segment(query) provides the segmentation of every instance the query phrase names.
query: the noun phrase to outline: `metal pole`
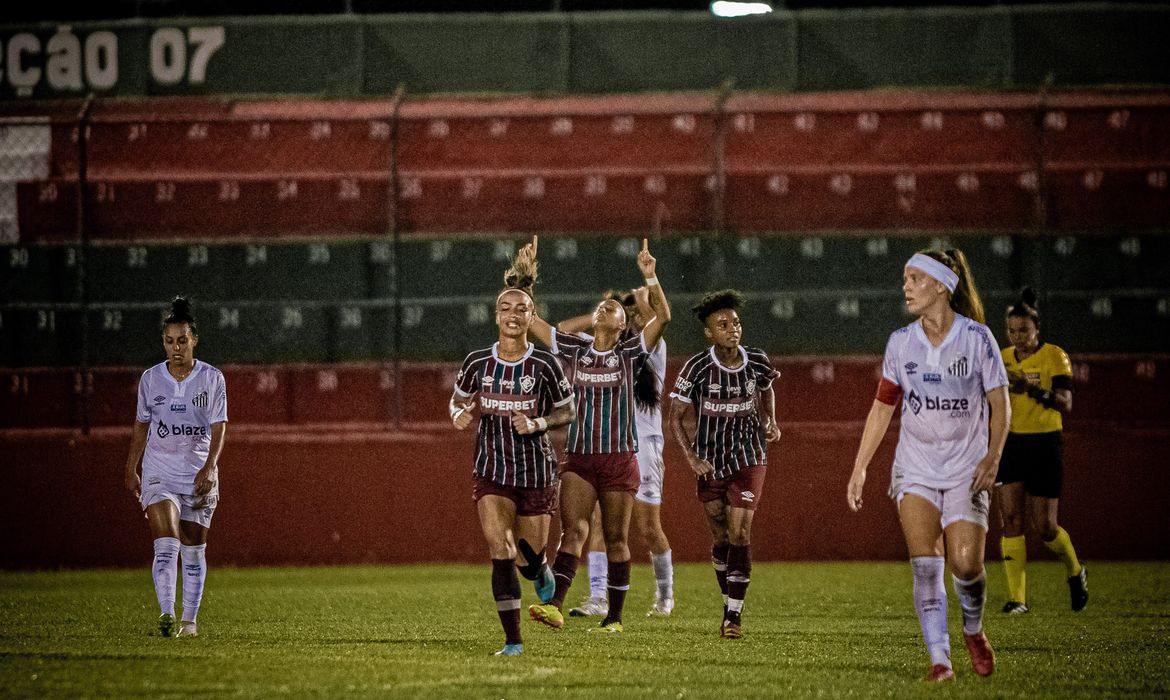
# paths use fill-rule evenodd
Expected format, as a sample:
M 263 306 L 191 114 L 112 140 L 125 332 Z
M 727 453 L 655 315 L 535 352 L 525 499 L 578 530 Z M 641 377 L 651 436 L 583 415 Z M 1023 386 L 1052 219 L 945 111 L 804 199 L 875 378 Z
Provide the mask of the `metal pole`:
M 404 411 L 404 398 L 402 390 L 402 324 L 401 244 L 400 229 L 398 221 L 398 133 L 400 109 L 404 101 L 406 89 L 405 84 L 399 83 L 393 97 L 390 127 L 390 155 L 388 186 L 388 226 L 391 239 L 393 311 L 392 344 L 393 405 L 392 411 L 394 430 L 401 430 L 402 418 Z
M 89 401 L 92 385 L 90 374 L 89 347 L 89 304 L 86 260 L 89 247 L 88 196 L 88 152 L 89 118 L 94 96 L 90 93 L 79 111 L 77 131 L 78 166 L 76 206 L 76 223 L 79 246 L 76 262 L 77 270 L 76 292 L 80 308 L 79 342 L 80 348 L 79 369 L 80 379 L 80 421 L 82 434 L 88 436 L 90 432 L 90 418 Z
M 726 105 L 733 92 L 734 80 L 728 78 L 720 86 L 714 106 L 714 130 L 712 143 L 713 173 L 715 179 L 711 194 L 711 224 L 718 237 L 722 237 L 725 232 L 725 220 L 724 201 L 726 172 L 725 165 L 726 111 Z

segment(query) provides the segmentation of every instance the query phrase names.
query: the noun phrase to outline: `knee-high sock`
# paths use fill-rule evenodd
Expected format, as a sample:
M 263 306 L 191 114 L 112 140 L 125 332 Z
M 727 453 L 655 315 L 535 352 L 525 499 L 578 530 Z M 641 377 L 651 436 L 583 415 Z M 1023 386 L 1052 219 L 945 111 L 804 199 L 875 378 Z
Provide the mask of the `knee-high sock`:
M 712 563 L 720 590 L 726 603 L 728 597 L 727 566 L 729 543 L 712 545 Z
M 177 561 L 180 548 L 180 543 L 178 539 L 173 537 L 162 537 L 154 540 L 154 559 L 152 567 L 152 574 L 156 595 L 160 610 L 160 614 L 174 614 L 176 591 Z
M 624 603 L 629 587 L 630 572 L 631 566 L 629 561 L 621 562 L 608 562 L 608 585 L 607 589 L 608 599 L 608 611 L 605 622 L 621 622 Z
M 181 546 L 182 570 L 183 607 L 182 620 L 196 623 L 207 574 L 206 553 L 206 544 L 190 546 Z
M 673 598 L 673 577 L 672 550 L 668 549 L 660 555 L 651 553 L 651 560 L 655 576 L 657 587 L 657 597 L 664 599 Z
M 933 664 L 951 665 L 947 620 L 947 597 L 944 580 L 944 558 L 940 556 L 911 557 L 914 583 L 913 589 L 915 606 L 925 642 Z
M 1081 566 L 1076 554 L 1070 538 L 1068 534 L 1062 527 L 1058 527 L 1057 535 L 1051 542 L 1045 542 L 1046 546 L 1059 557 L 1066 567 L 1066 572 L 1068 577 L 1077 576 L 1080 572 Z
M 1026 567 L 1027 559 L 1026 540 L 1024 535 L 1001 538 L 1001 551 L 1008 591 L 1008 599 L 1021 603 L 1026 603 Z
M 986 578 L 985 572 L 981 571 L 974 579 L 965 581 L 952 575 L 953 585 L 959 601 L 963 616 L 965 634 L 970 635 L 976 634 L 983 629 L 983 615 L 985 604 Z
M 520 581 L 514 561 L 510 559 L 497 560 L 493 558 L 491 583 L 493 596 L 495 600 L 499 618 L 505 633 L 507 644 L 521 644 L 520 619 L 521 593 Z
M 750 582 L 751 564 L 750 545 L 737 546 L 732 544 L 728 550 L 726 579 L 728 598 L 727 604 L 729 612 L 741 612 L 748 587 Z
M 590 586 L 590 598 L 605 599 L 608 582 L 608 573 L 609 565 L 606 551 L 590 551 L 587 556 Z
M 579 561 L 578 557 L 563 551 L 559 551 L 554 561 L 553 570 L 556 585 L 554 595 L 550 603 L 559 609 L 563 608 L 564 600 L 575 576 Z

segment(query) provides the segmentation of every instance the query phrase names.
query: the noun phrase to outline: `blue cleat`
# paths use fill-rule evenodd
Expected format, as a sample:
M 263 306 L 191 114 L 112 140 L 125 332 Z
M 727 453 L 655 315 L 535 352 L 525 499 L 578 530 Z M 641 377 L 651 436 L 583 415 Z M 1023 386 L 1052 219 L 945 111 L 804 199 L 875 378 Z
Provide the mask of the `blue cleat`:
M 555 593 L 555 580 L 550 567 L 546 564 L 541 569 L 540 573 L 534 581 L 535 591 L 541 603 L 546 604 L 551 600 Z
M 493 653 L 493 656 L 520 656 L 523 652 L 523 645 L 519 643 L 515 644 L 505 644 L 502 649 Z

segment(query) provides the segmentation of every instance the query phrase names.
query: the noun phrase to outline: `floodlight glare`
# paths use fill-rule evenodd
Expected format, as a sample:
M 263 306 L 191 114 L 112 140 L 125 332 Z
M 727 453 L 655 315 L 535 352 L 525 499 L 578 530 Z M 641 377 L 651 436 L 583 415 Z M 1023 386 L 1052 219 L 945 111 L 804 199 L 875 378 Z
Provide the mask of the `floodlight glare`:
M 770 4 L 763 2 L 737 2 L 725 0 L 716 0 L 710 4 L 711 12 L 715 15 L 721 17 L 736 17 L 771 13 L 773 9 Z

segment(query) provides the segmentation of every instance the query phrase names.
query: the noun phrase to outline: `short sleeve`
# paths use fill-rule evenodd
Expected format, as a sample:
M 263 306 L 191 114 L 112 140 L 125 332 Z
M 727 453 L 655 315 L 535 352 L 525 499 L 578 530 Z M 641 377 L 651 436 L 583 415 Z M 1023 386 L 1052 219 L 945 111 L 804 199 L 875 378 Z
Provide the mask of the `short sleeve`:
M 755 376 L 758 389 L 762 390 L 766 390 L 771 387 L 772 382 L 780 376 L 780 372 L 775 367 L 769 355 L 765 352 L 758 349 L 753 349 L 749 352 L 748 356 L 751 367 Z
M 554 355 L 567 360 L 573 360 L 580 351 L 587 348 L 591 345 L 592 339 L 585 339 L 572 334 L 565 333 L 559 330 L 554 328 L 552 336 L 551 351 Z
M 979 326 L 977 331 L 980 337 L 980 350 L 978 354 L 981 361 L 981 376 L 983 387 L 985 393 L 1008 384 L 1006 369 L 1001 353 L 991 338 L 990 330 L 985 326 Z
M 148 391 L 147 381 L 148 373 L 144 372 L 139 381 L 136 417 L 137 422 L 144 423 L 148 423 L 152 421 L 152 413 L 149 398 L 147 395 Z
M 897 387 L 901 387 L 897 365 L 897 354 L 898 332 L 890 336 L 888 340 L 884 355 L 882 367 L 882 377 L 890 383 Z
M 643 354 L 649 354 L 649 350 L 645 346 L 643 334 L 639 333 L 638 335 L 634 335 L 627 338 L 618 344 L 617 349 L 623 356 L 630 357 L 636 357 Z
M 671 398 L 676 399 L 684 403 L 690 404 L 694 403 L 692 397 L 696 390 L 697 379 L 695 375 L 698 364 L 696 358 L 692 358 L 684 366 L 676 379 L 673 390 L 670 395 Z
M 224 422 L 228 421 L 227 408 L 226 381 L 222 372 L 217 372 L 214 384 L 210 416 L 210 423 Z
M 1062 349 L 1056 348 L 1055 352 L 1053 377 L 1062 376 L 1072 377 L 1071 361 L 1067 353 Z
M 567 378 L 560 364 L 555 361 L 545 363 L 546 385 L 554 407 L 560 407 L 571 401 L 574 396 L 571 384 Z
M 479 373 L 475 370 L 474 355 L 469 355 L 465 360 L 456 377 L 455 383 L 453 389 L 458 395 L 467 397 L 479 390 Z

